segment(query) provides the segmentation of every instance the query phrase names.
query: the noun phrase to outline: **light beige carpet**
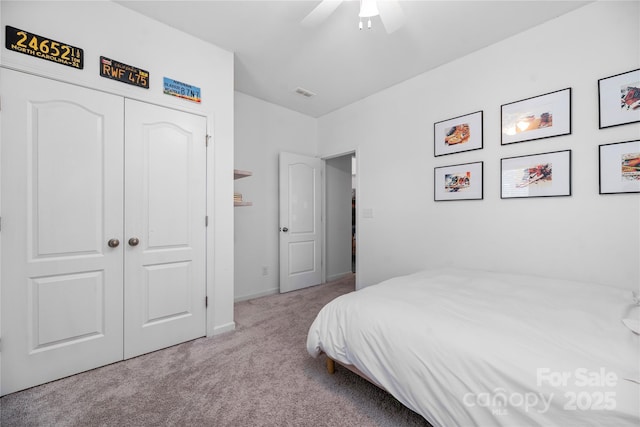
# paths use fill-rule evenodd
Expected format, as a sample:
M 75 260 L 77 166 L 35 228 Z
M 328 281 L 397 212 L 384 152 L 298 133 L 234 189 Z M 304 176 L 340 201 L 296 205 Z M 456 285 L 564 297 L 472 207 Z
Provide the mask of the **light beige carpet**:
M 336 297 L 354 289 L 353 276 L 335 282 L 281 295 L 275 295 L 235 304 L 236 330 L 216 337 L 199 339 L 6 396 L 0 399 L 1 426 L 338 426 L 428 426 L 425 420 L 396 401 L 393 397 L 341 367 L 337 367 L 334 376 L 326 372 L 324 358 L 312 359 L 306 351 L 306 336 L 309 326 L 322 306 Z

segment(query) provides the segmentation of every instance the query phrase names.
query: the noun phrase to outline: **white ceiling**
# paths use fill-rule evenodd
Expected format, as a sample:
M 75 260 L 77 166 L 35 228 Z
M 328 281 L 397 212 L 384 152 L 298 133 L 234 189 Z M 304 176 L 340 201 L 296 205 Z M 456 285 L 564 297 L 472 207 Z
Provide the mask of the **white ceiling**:
M 208 0 L 187 1 L 147 0 L 120 0 L 120 4 L 227 50 L 235 52 L 235 90 L 313 117 L 318 117 L 422 73 L 585 5 L 588 1 L 477 1 L 453 1 L 417 0 L 399 2 L 406 19 L 405 24 L 393 34 L 386 34 L 379 17 L 374 17 L 372 30 L 358 30 L 359 1 L 345 1 L 320 25 L 310 28 L 300 25 L 301 20 L 315 8 L 319 0 L 258 1 L 236 0 L 230 1 Z M 295 93 L 297 86 L 318 94 L 310 99 Z

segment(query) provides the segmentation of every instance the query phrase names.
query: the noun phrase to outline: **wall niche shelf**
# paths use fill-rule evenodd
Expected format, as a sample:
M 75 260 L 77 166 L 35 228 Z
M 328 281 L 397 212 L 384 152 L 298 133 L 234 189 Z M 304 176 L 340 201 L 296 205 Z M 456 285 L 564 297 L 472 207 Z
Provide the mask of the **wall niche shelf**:
M 248 171 L 241 170 L 237 169 L 234 169 L 234 180 L 250 176 L 252 175 L 252 172 Z
M 242 195 L 238 193 L 234 193 L 234 207 L 247 206 L 252 206 L 252 202 L 244 201 L 242 199 Z M 243 170 L 235 169 L 234 170 L 234 180 L 235 180 L 251 176 L 253 172 Z M 235 196 L 240 196 L 238 197 Z

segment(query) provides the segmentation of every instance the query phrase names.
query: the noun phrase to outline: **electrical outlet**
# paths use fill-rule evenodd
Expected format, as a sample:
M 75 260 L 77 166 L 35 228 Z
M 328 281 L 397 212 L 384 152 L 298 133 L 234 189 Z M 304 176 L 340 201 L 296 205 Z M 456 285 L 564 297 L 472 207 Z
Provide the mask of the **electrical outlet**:
M 268 267 L 266 266 L 262 266 L 262 274 L 263 276 L 267 276 L 268 274 Z

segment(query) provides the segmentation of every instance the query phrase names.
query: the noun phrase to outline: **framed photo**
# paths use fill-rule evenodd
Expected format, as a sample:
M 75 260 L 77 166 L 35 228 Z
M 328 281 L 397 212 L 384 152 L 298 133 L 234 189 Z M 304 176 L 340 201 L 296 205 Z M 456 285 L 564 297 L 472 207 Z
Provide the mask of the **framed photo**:
M 475 150 L 483 148 L 483 110 L 477 112 L 434 123 L 434 156 L 439 156 L 461 152 Z
M 564 196 L 571 196 L 571 150 L 560 151 L 501 159 L 501 199 L 518 198 Z
M 599 145 L 599 164 L 600 168 L 599 183 L 599 194 L 606 194 L 629 193 L 636 193 L 640 192 L 640 140 Z
M 599 108 L 599 129 L 636 122 L 640 122 L 640 69 L 638 69 L 598 80 Z
M 434 168 L 434 201 L 440 201 L 463 200 L 479 200 L 483 199 L 483 162 L 468 163 Z
M 502 145 L 571 134 L 571 87 L 561 90 L 511 103 L 501 105 L 501 141 Z

